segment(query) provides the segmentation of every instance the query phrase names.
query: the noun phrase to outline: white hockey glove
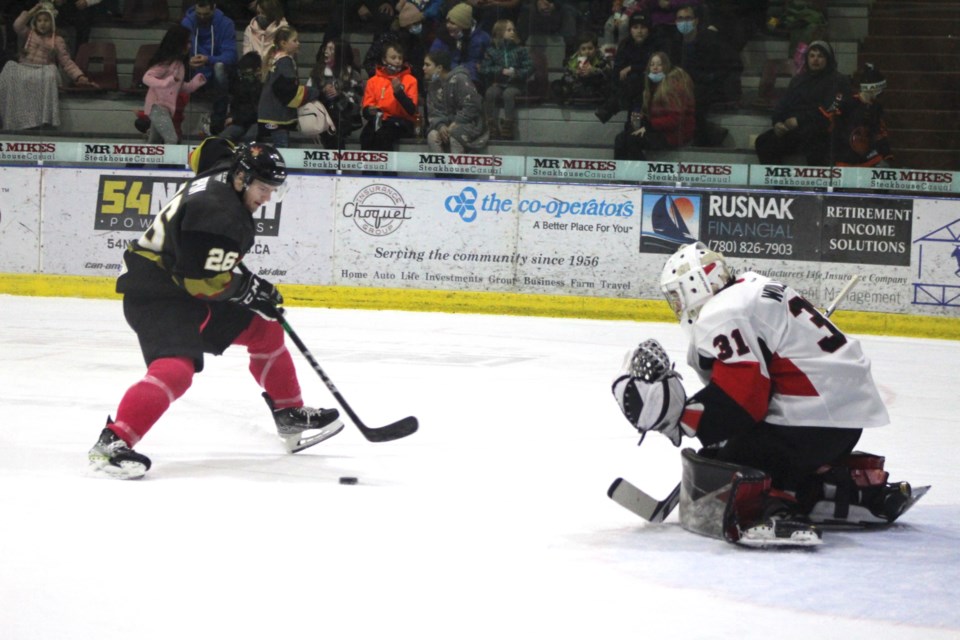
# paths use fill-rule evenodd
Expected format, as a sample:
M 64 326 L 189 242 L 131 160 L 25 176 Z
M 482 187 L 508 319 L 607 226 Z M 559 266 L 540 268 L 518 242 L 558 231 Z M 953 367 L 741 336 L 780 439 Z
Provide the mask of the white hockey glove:
M 686 394 L 679 376 L 662 347 L 656 340 L 650 339 L 643 342 L 635 349 L 627 353 L 621 373 L 613 382 L 612 392 L 626 418 L 644 437 L 648 431 L 656 431 L 666 435 L 675 446 L 680 446 L 682 434 L 687 432 L 681 430 L 680 421 L 686 401 Z

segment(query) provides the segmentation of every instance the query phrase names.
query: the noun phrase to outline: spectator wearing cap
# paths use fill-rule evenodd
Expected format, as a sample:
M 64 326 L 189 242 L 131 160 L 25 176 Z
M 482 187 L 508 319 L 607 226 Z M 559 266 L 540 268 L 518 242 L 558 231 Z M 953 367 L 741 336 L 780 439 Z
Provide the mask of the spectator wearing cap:
M 528 11 L 521 11 L 518 27 L 522 41 L 526 42 L 531 35 L 560 35 L 565 43 L 565 58 L 571 55 L 577 50 L 577 3 L 573 0 L 530 0 Z
M 830 121 L 833 162 L 838 166 L 873 167 L 889 167 L 893 159 L 882 107 L 877 98 L 886 87 L 886 80 L 874 64 L 866 63 L 859 74 L 859 92 L 853 95 L 842 97 L 828 109 L 823 110 L 823 115 Z
M 595 114 L 604 124 L 617 113 L 628 106 L 641 101 L 644 88 L 644 80 L 646 76 L 646 68 L 651 54 L 657 50 L 666 49 L 651 37 L 652 19 L 647 12 L 638 12 L 631 15 L 629 25 L 629 34 L 618 46 L 613 66 L 612 77 L 613 89 L 608 100 L 596 110 Z
M 450 9 L 447 14 L 444 28 L 439 29 L 436 38 L 430 48 L 430 52 L 446 51 L 449 55 L 451 63 L 451 70 L 459 66 L 465 67 L 471 79 L 477 87 L 481 87 L 481 78 L 479 72 L 479 67 L 491 42 L 491 36 L 480 28 L 474 20 L 472 7 L 466 3 L 459 3 Z
M 807 49 L 802 70 L 792 79 L 783 97 L 775 108 L 772 118 L 773 128 L 758 136 L 755 145 L 759 163 L 766 165 L 782 165 L 785 156 L 796 153 L 804 154 L 808 166 L 825 166 L 829 164 L 830 148 L 829 120 L 823 116 L 822 110 L 830 108 L 838 96 L 843 97 L 850 93 L 849 79 L 838 71 L 834 54 L 830 45 L 823 41 L 814 41 Z

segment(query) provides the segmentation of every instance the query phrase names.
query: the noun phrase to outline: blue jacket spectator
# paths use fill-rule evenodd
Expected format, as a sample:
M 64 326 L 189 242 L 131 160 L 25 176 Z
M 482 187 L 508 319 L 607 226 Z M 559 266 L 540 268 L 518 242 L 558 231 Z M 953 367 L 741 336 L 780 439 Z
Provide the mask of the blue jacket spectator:
M 188 10 L 181 23 L 185 27 L 191 31 L 189 67 L 193 73 L 203 74 L 208 79 L 203 92 L 214 99 L 210 118 L 210 134 L 217 135 L 224 129 L 229 103 L 229 79 L 233 69 L 237 62 L 236 31 L 234 22 L 220 10 L 216 8 L 213 0 L 197 0 L 196 4 Z
M 461 3 L 454 6 L 447 14 L 445 29 L 440 29 L 431 47 L 429 52 L 444 51 L 450 55 L 451 69 L 461 66 L 465 67 L 475 85 L 481 86 L 481 80 L 479 72 L 479 66 L 491 41 L 490 35 L 479 28 L 473 18 L 471 5 L 465 3 Z
M 180 23 L 191 31 L 190 56 L 203 55 L 208 58 L 208 64 L 194 69 L 206 76 L 209 83 L 214 71 L 214 64 L 221 63 L 229 67 L 235 65 L 238 59 L 236 43 L 236 30 L 234 22 L 219 9 L 215 8 L 211 0 L 199 0 L 196 5 L 190 8 Z M 198 17 L 198 7 L 201 13 Z M 212 15 L 208 10 L 212 8 Z

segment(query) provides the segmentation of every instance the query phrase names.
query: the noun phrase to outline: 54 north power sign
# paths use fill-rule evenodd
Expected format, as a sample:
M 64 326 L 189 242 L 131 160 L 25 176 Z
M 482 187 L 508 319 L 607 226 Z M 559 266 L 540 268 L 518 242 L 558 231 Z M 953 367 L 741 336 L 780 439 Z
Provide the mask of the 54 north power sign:
M 150 226 L 154 215 L 160 212 L 187 179 L 177 177 L 130 175 L 99 175 L 94 229 L 100 231 L 142 232 Z M 257 236 L 278 236 L 282 203 L 270 202 L 254 214 Z

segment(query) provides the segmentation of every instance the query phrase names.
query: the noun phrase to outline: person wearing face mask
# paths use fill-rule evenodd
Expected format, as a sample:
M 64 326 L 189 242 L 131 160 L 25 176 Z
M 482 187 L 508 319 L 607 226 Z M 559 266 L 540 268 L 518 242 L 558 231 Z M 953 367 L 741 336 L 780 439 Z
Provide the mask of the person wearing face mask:
M 278 0 L 257 0 L 256 7 L 256 15 L 251 20 L 244 32 L 242 48 L 242 54 L 254 52 L 263 58 L 272 44 L 276 31 L 283 26 L 289 26 L 285 18 L 282 6 Z
M 732 107 L 738 104 L 742 95 L 741 80 L 743 65 L 739 54 L 727 40 L 716 31 L 702 27 L 700 9 L 687 3 L 676 10 L 676 34 L 675 59 L 679 59 L 681 67 L 690 74 L 694 84 L 696 107 L 695 145 L 709 147 L 720 146 L 728 134 L 727 130 L 707 120 L 712 110 L 724 106 Z
M 70 57 L 64 39 L 56 34 L 55 19 L 57 13 L 51 4 L 40 2 L 28 11 L 21 12 L 14 22 L 14 28 L 19 37 L 23 39 L 24 45 L 18 62 L 11 61 L 4 65 L 0 78 L 0 126 L 7 130 L 23 130 L 47 125 L 60 126 L 59 99 L 59 69 L 63 70 L 78 86 L 95 86 Z
M 405 62 L 403 48 L 398 44 L 389 44 L 384 51 L 383 57 L 375 75 L 367 81 L 362 102 L 362 113 L 366 123 L 360 134 L 361 150 L 394 151 L 399 139 L 413 136 L 418 109 L 419 92 L 417 80 L 412 74 L 409 67 Z
M 681 67 L 673 67 L 668 54 L 660 50 L 650 55 L 641 103 L 633 105 L 624 129 L 614 140 L 614 159 L 633 160 L 646 160 L 646 151 L 672 149 L 687 145 L 693 140 L 695 113 L 694 90 L 691 78 Z

